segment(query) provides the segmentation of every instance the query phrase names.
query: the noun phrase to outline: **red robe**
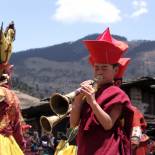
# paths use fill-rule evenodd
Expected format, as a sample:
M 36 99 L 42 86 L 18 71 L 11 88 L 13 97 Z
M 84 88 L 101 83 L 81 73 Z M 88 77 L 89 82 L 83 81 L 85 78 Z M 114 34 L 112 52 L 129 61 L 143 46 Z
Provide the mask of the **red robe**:
M 132 126 L 135 127 L 140 127 L 142 131 L 142 132 L 146 129 L 147 125 L 146 121 L 145 120 L 144 115 L 135 107 L 133 107 L 134 114 L 133 117 L 133 121 Z M 147 153 L 147 143 L 149 139 L 149 138 L 146 134 L 142 134 L 142 137 L 140 138 L 140 142 L 139 146 L 135 149 L 133 151 L 133 155 L 146 155 Z M 134 144 L 134 141 L 131 142 Z M 133 134 L 132 136 L 134 136 Z
M 20 102 L 18 98 L 15 93 L 7 88 L 3 87 L 1 87 L 5 93 L 5 100 L 1 102 L 0 103 L 0 134 L 9 137 L 11 135 L 15 138 L 16 142 L 20 145 L 21 148 L 24 148 L 25 146 L 25 141 L 23 136 L 21 120 L 21 115 L 20 108 L 19 106 Z
M 130 137 L 133 113 L 131 108 L 131 103 L 127 95 L 118 87 L 111 84 L 107 84 L 97 91 L 96 96 L 97 103 L 100 105 L 105 112 L 109 113 L 113 105 L 118 104 L 119 104 L 123 105 L 122 114 L 123 117 L 125 121 L 125 123 L 123 129 L 120 123 L 120 119 L 118 119 L 111 130 L 104 130 L 104 129 L 101 125 L 96 118 L 89 105 L 90 104 L 84 103 L 83 106 L 81 114 L 81 120 L 77 137 L 78 153 L 78 155 L 130 155 L 131 153 Z

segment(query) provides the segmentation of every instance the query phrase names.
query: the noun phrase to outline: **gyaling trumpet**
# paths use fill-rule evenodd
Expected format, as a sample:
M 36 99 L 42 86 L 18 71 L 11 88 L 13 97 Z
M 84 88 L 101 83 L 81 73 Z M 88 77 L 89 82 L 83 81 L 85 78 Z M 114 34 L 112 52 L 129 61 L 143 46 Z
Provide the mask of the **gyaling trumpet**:
M 79 88 L 74 91 L 64 95 L 62 95 L 58 93 L 54 93 L 50 98 L 50 103 L 49 103 L 52 110 L 52 111 L 58 115 L 63 115 L 67 113 L 69 108 L 69 103 L 70 105 L 73 101 L 76 95 L 78 95 L 80 93 L 80 89 L 82 88 Z M 98 78 L 95 78 L 90 85 L 94 86 L 93 87 L 95 86 L 97 81 L 98 81 Z
M 52 132 L 52 129 L 65 118 L 67 117 L 67 114 L 65 115 L 55 116 L 57 115 L 46 117 L 48 116 L 41 116 L 40 119 L 40 124 L 42 128 L 43 129 L 47 132 Z

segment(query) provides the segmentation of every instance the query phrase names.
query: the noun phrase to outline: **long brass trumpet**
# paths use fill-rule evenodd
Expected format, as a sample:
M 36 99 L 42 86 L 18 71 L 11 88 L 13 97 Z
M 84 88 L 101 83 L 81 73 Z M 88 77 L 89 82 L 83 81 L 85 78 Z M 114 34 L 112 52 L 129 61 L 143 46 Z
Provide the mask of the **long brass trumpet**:
M 65 118 L 67 117 L 67 116 L 70 112 L 72 107 L 71 103 L 72 103 L 76 95 L 78 95 L 80 92 L 80 88 L 76 89 L 76 90 L 65 95 L 62 95 L 58 93 L 54 93 L 50 98 L 50 102 L 49 103 L 51 108 L 57 115 L 46 117 L 48 116 L 41 116 L 40 119 L 40 124 L 43 129 L 47 132 L 52 132 L 52 129 Z M 100 77 L 96 78 L 94 79 L 96 80 L 92 81 L 91 85 L 94 87 L 96 83 L 99 78 Z
M 67 113 L 69 108 L 69 106 L 73 101 L 76 95 L 78 95 L 80 93 L 80 89 L 82 88 L 79 88 L 74 91 L 64 95 L 58 93 L 54 93 L 50 98 L 50 103 L 49 103 L 52 110 L 52 111 L 58 115 L 63 115 Z M 96 82 L 97 82 L 98 78 L 96 78 L 92 81 L 91 85 L 94 86 L 95 86 Z

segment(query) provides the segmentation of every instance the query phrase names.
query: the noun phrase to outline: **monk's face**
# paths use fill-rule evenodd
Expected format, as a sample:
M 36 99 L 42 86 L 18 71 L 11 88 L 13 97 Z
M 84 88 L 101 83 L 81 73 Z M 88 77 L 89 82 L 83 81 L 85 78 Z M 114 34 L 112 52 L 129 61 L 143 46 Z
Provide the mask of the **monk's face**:
M 100 85 L 105 84 L 111 82 L 113 82 L 114 77 L 118 69 L 118 67 L 114 67 L 113 65 L 109 64 L 99 64 L 95 63 L 94 66 L 94 75 L 95 77 L 99 77 L 98 84 Z

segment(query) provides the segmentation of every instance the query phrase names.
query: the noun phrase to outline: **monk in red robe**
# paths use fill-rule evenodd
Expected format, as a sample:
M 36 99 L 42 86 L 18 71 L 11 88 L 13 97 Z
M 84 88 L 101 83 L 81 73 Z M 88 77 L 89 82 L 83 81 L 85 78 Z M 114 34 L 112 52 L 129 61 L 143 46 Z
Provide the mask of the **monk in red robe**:
M 134 113 L 133 117 L 132 128 L 131 140 L 132 148 L 132 155 L 146 155 L 148 152 L 148 145 L 149 137 L 143 132 L 146 130 L 147 124 L 145 120 L 144 116 L 137 107 L 133 106 L 132 107 L 133 113 Z M 119 61 L 119 68 L 117 74 L 116 74 L 114 79 L 115 81 L 115 85 L 117 86 L 121 86 L 124 73 L 130 61 L 130 58 L 120 58 Z
M 133 122 L 132 124 L 133 128 L 131 138 L 132 149 L 133 155 L 146 155 L 148 153 L 148 149 L 147 144 L 148 146 L 149 137 L 143 132 L 146 130 L 147 124 L 145 120 L 144 115 L 135 107 L 133 107 L 134 111 Z
M 124 42 L 113 39 L 108 28 L 106 31 L 102 34 L 95 40 L 88 40 L 84 41 L 84 42 L 90 53 L 89 59 L 92 65 L 94 73 L 94 78 L 97 79 L 97 89 L 94 89 L 94 86 L 91 85 L 90 81 L 86 81 L 81 84 L 80 94 L 76 96 L 74 101 L 72 104 L 72 109 L 70 117 L 70 124 L 72 128 L 79 125 L 79 129 L 77 137 L 78 155 L 131 155 L 131 150 L 130 139 L 132 119 L 133 115 L 131 108 L 131 104 L 130 100 L 126 94 L 118 87 L 114 85 L 113 81 L 116 74 L 118 70 L 118 61 L 124 52 L 129 47 Z M 122 117 L 125 121 L 123 128 L 121 122 Z

